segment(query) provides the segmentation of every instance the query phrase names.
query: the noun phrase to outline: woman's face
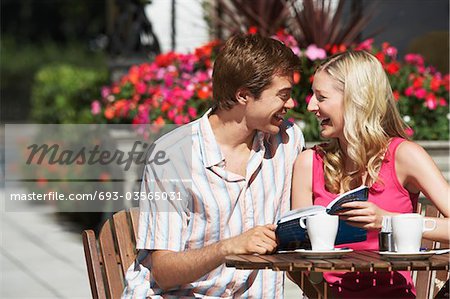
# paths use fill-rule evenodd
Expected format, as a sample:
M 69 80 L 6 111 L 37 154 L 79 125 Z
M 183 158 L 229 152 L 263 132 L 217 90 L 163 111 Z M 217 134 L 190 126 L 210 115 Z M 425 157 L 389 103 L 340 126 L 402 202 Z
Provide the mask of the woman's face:
M 344 98 L 343 93 L 339 88 L 339 82 L 331 77 L 326 71 L 320 71 L 315 74 L 312 87 L 313 95 L 308 104 L 307 109 L 308 111 L 314 113 L 318 120 L 320 125 L 320 133 L 322 137 L 327 139 L 334 138 L 343 139 L 344 119 Z

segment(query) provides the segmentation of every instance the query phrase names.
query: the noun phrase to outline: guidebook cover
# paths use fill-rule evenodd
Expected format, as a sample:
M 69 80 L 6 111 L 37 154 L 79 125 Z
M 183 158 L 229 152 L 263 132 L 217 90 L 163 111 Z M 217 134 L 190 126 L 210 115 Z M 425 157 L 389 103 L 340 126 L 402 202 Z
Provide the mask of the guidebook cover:
M 332 215 L 344 209 L 342 205 L 347 202 L 356 201 L 367 201 L 369 188 L 365 186 L 361 186 L 351 190 L 339 196 L 326 207 L 314 205 L 310 207 L 294 210 L 289 212 L 282 217 L 277 224 L 276 233 L 278 245 L 278 251 L 292 250 L 300 248 L 305 249 L 311 249 L 311 245 L 306 230 L 300 227 L 299 219 L 326 211 L 325 212 Z M 342 244 L 359 242 L 367 240 L 367 231 L 364 229 L 352 226 L 342 220 L 339 220 L 339 226 L 335 244 L 337 245 Z

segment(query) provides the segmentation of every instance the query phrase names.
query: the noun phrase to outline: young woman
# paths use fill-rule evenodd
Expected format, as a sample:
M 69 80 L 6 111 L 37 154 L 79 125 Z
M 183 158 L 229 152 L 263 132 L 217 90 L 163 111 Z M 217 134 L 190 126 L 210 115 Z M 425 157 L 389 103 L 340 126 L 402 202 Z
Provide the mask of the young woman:
M 362 185 L 370 186 L 369 198 L 368 202 L 354 202 L 345 204 L 347 210 L 339 214 L 341 218 L 356 226 L 366 228 L 368 232 L 367 241 L 342 245 L 357 250 L 378 250 L 378 233 L 381 227 L 383 216 L 415 212 L 419 193 L 423 192 L 446 218 L 437 220 L 437 228 L 433 231 L 425 233 L 423 237 L 441 241 L 449 241 L 449 186 L 429 155 L 418 145 L 408 140 L 404 131 L 406 127 L 397 110 L 389 82 L 381 64 L 373 55 L 363 51 L 342 53 L 327 60 L 316 71 L 313 84 L 313 95 L 308 104 L 308 111 L 315 114 L 320 124 L 321 136 L 330 141 L 300 153 L 294 167 L 292 194 L 292 209 L 304 207 L 314 204 L 325 206 L 341 193 Z M 395 272 L 357 273 L 330 273 L 324 275 L 334 295 L 345 298 L 415 298 L 415 290 L 409 272 Z

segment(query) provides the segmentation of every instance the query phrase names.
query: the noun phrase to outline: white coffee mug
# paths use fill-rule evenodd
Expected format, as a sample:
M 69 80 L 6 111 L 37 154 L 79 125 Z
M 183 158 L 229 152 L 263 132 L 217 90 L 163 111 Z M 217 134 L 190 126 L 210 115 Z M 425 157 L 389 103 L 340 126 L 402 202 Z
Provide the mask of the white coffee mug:
M 436 221 L 432 219 L 425 219 L 420 214 L 412 213 L 411 213 L 397 215 L 392 217 L 392 228 L 395 247 L 397 252 L 406 253 L 410 253 L 419 252 L 421 244 L 422 236 L 423 232 L 428 231 L 434 230 L 436 226 Z M 431 226 L 427 226 L 427 223 L 431 223 Z
M 338 229 L 339 221 L 339 217 L 336 215 L 330 215 L 324 212 L 309 216 L 299 219 L 301 228 L 306 228 L 311 244 L 313 251 L 326 251 L 333 250 Z

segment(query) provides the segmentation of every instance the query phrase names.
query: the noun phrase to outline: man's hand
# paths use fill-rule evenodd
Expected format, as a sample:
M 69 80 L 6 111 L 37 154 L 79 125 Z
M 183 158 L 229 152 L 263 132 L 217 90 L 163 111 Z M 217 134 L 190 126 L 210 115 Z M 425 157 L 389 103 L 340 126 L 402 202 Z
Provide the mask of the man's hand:
M 254 254 L 252 253 L 264 254 L 273 252 L 277 246 L 276 242 L 275 231 L 276 225 L 268 224 L 263 226 L 259 226 L 251 229 L 238 236 L 220 241 L 201 248 L 188 250 L 183 252 L 176 252 L 165 250 L 157 250 L 152 252 L 147 258 L 145 262 L 145 266 L 152 269 L 152 274 L 159 287 L 166 290 L 188 283 L 195 281 L 213 270 L 223 264 L 227 255 L 242 254 Z
M 275 249 L 277 245 L 275 233 L 276 225 L 272 224 L 267 224 L 267 225 L 255 227 L 247 231 L 240 235 L 223 241 L 223 247 L 226 255 L 235 254 L 254 254 L 252 253 L 265 254 L 272 253 Z

